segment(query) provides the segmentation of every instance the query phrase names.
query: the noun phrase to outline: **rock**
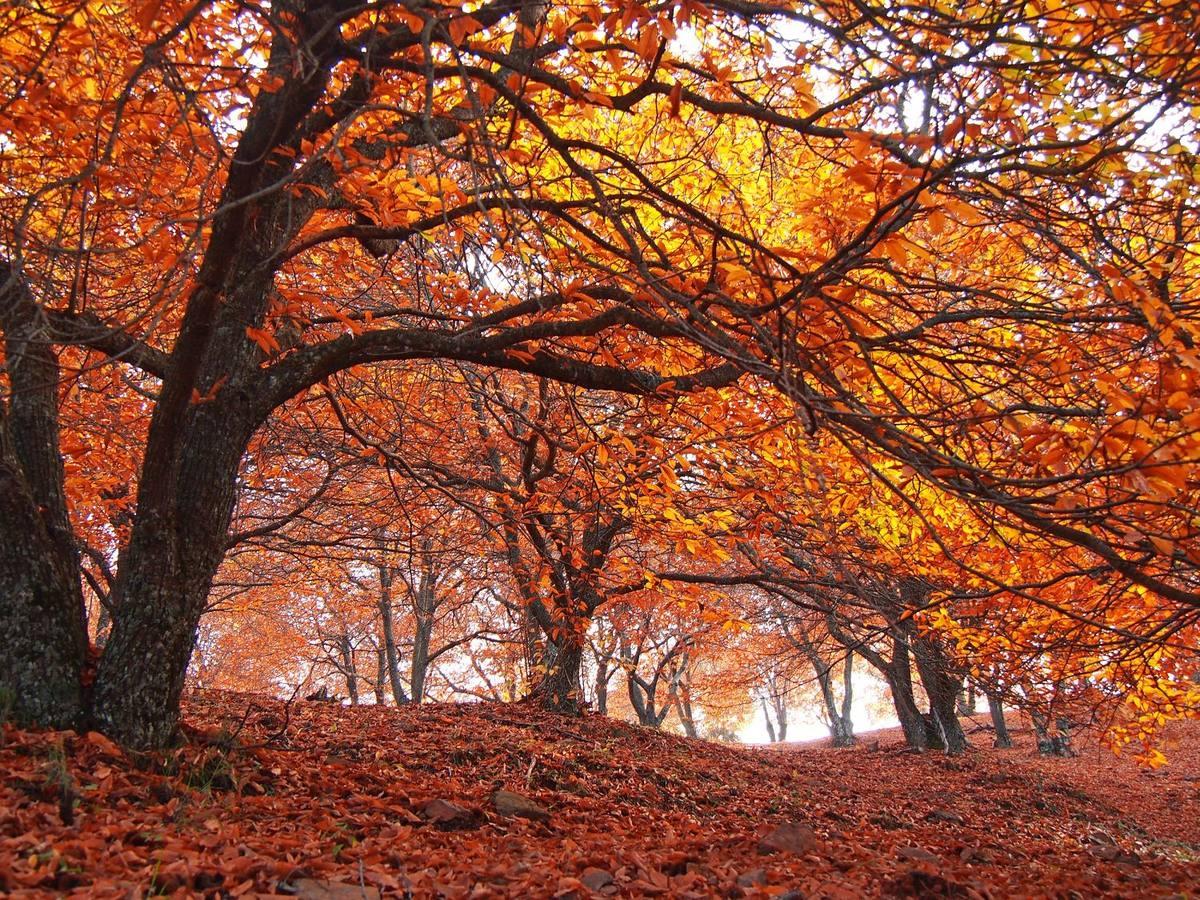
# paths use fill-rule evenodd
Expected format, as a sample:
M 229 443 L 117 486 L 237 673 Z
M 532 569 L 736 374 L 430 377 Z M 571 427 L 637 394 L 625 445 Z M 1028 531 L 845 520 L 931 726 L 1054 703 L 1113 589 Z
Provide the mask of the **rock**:
M 767 853 L 779 851 L 797 854 L 804 854 L 814 851 L 818 845 L 818 839 L 812 828 L 806 825 L 797 823 L 785 823 L 777 828 L 760 840 L 758 847 L 759 853 Z
M 904 827 L 904 823 L 899 819 L 886 811 L 872 817 L 869 821 L 881 828 L 888 830 L 896 830 Z
M 763 885 L 767 884 L 767 876 L 764 868 L 757 868 L 741 874 L 737 877 L 736 882 L 737 886 L 744 888 Z
M 935 864 L 940 864 L 941 860 L 937 855 L 923 848 L 914 846 L 906 846 L 898 849 L 897 854 L 899 858 L 913 862 L 921 862 Z
M 989 865 L 996 861 L 996 857 L 994 852 L 987 848 L 975 847 L 964 847 L 960 854 L 960 858 L 961 862 L 969 864 L 974 863 Z
M 544 822 L 549 820 L 551 816 L 550 812 L 532 800 L 519 794 L 504 790 L 496 790 L 492 796 L 492 803 L 498 813 L 507 817 L 519 817 Z
M 941 822 L 959 825 L 965 824 L 963 817 L 953 812 L 943 809 L 934 809 L 926 815 L 926 820 L 934 822 Z
M 614 875 L 606 870 L 595 867 L 586 867 L 579 879 L 582 884 L 590 890 L 598 892 L 614 883 Z
M 473 811 L 450 801 L 438 798 L 431 801 L 422 808 L 422 816 L 427 820 L 440 828 L 447 830 L 473 828 L 478 824 L 478 815 Z
M 1132 865 L 1140 865 L 1141 859 L 1138 854 L 1127 851 L 1115 845 L 1101 845 L 1090 848 L 1090 853 L 1098 859 L 1116 863 Z
M 380 900 L 381 896 L 380 891 L 375 887 L 304 878 L 290 882 L 290 891 L 293 896 L 307 900 Z M 281 890 L 286 886 L 280 884 Z

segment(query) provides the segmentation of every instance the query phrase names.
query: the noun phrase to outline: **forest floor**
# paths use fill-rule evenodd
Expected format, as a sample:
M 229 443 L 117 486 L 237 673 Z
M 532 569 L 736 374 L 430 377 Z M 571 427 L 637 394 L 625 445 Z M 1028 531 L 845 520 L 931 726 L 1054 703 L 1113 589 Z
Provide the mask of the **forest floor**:
M 1022 731 L 1015 750 L 994 751 L 985 732 L 972 735 L 977 748 L 961 758 L 906 753 L 893 733 L 876 733 L 849 750 L 806 745 L 767 749 L 682 739 L 595 716 L 563 720 L 523 705 L 433 705 L 402 709 L 282 702 L 244 695 L 209 692 L 186 703 L 189 742 L 177 751 L 151 756 L 124 753 L 102 736 L 21 731 L 5 726 L 0 754 L 0 892 L 20 896 L 298 896 L 311 898 L 416 897 L 991 897 L 1197 896 L 1200 881 L 1200 722 L 1173 725 L 1167 767 L 1150 773 L 1094 747 L 1073 760 L 1040 759 Z

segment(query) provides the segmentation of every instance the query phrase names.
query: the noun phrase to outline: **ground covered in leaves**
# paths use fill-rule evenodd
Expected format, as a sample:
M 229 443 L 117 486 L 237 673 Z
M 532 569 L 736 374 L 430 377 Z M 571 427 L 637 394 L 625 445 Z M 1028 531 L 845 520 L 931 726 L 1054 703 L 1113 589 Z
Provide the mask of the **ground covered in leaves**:
M 102 736 L 4 730 L 0 759 L 0 891 L 31 896 L 298 896 L 314 898 L 395 897 L 598 897 L 1119 896 L 1187 896 L 1200 884 L 1200 728 L 1178 725 L 1168 767 L 1150 774 L 1096 749 L 1070 760 L 1039 760 L 1021 732 L 1015 750 L 978 749 L 961 759 L 907 753 L 892 734 L 870 736 L 854 749 L 838 750 L 812 745 L 767 749 L 691 741 L 596 717 L 560 719 L 523 705 L 432 705 L 406 709 L 361 708 L 210 693 L 186 704 L 189 742 L 172 753 L 144 756 L 125 754 Z M 991 737 L 978 731 L 975 744 L 989 747 Z

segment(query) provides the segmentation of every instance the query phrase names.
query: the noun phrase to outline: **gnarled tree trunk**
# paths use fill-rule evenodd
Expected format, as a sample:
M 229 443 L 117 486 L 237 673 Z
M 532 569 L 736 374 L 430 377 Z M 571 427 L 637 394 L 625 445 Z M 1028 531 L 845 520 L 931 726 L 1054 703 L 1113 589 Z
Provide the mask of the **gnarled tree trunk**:
M 5 528 L 0 547 L 0 688 L 11 695 L 7 700 L 18 720 L 61 728 L 76 726 L 82 721 L 86 706 L 82 683 L 87 641 L 79 565 L 66 504 L 57 407 L 59 369 L 42 312 L 19 273 L 5 260 L 0 260 L 0 329 L 3 333 L 9 395 L 0 399 L 0 520 Z

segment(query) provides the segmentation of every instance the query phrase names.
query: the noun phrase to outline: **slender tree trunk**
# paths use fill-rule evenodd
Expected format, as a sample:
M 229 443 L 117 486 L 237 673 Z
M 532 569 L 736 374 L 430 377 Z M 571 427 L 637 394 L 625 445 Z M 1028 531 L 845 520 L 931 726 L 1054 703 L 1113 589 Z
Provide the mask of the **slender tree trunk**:
M 631 672 L 627 680 L 629 698 L 637 714 L 641 725 L 656 729 L 660 727 L 669 708 L 669 704 L 665 704 L 661 710 L 656 706 L 657 679 L 651 682 L 646 682 L 637 678 L 636 674 Z
M 695 739 L 698 735 L 691 698 L 690 655 L 685 653 L 680 665 L 673 674 L 671 685 L 671 698 L 686 736 Z
M 689 693 L 685 692 L 675 698 L 675 707 L 686 737 L 697 738 L 698 734 L 694 713 Z
M 380 597 L 378 606 L 381 620 L 383 642 L 387 665 L 387 671 L 394 702 L 398 705 L 404 705 L 410 702 L 401 680 L 399 662 L 399 656 L 395 637 L 390 589 L 393 582 L 393 574 L 385 567 L 381 565 L 378 569 L 380 584 Z
M 3 333 L 9 396 L 0 399 L 0 521 L 5 529 L 0 539 L 0 688 L 12 695 L 8 700 L 18 720 L 60 728 L 81 724 L 86 704 L 81 680 L 88 646 L 78 558 L 67 507 L 60 444 L 57 393 L 60 382 L 58 360 L 50 344 L 44 315 L 24 281 L 7 260 L 0 259 L 0 329 Z
M 776 716 L 776 729 L 778 742 L 785 742 L 787 739 L 788 723 L 788 714 L 786 698 L 777 692 L 773 698 Z
M 840 712 L 835 716 L 830 716 L 834 724 L 833 739 L 833 747 L 847 747 L 853 745 L 856 740 L 853 729 L 852 714 L 852 707 L 853 693 L 852 689 L 853 663 L 854 654 L 848 651 L 843 663 L 843 692 Z
M 852 653 L 847 651 L 843 669 L 843 698 L 839 705 L 832 686 L 833 680 L 833 666 L 810 644 L 807 648 L 807 654 L 812 665 L 822 696 L 833 747 L 851 746 L 854 742 L 853 728 L 849 713 L 851 701 Z
M 975 715 L 977 708 L 977 698 L 975 683 L 968 680 L 960 691 L 958 698 L 958 714 L 961 716 L 966 716 Z
M 607 659 L 602 659 L 597 655 L 596 664 L 597 668 L 594 681 L 595 703 L 596 711 L 602 715 L 607 715 L 608 684 L 610 676 Z
M 350 637 L 348 633 L 343 632 L 339 637 L 338 644 L 342 662 L 342 670 L 352 706 L 359 705 L 358 677 L 355 662 L 353 649 Z
M 994 729 L 994 739 L 993 746 L 998 749 L 1010 749 L 1013 745 L 1012 739 L 1007 729 L 1002 700 L 998 694 L 987 692 L 987 697 L 990 714 Z
M 767 730 L 770 743 L 776 743 L 777 739 L 776 732 L 765 698 L 760 697 L 760 702 Z
M 425 693 L 425 686 L 429 661 L 433 621 L 418 614 L 414 636 L 414 643 L 410 682 L 413 702 L 419 703 L 423 701 Z
M 385 649 L 381 641 L 376 647 L 376 676 L 374 684 L 375 701 L 377 705 L 386 705 L 385 690 L 387 682 L 387 662 Z

